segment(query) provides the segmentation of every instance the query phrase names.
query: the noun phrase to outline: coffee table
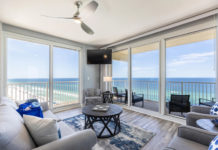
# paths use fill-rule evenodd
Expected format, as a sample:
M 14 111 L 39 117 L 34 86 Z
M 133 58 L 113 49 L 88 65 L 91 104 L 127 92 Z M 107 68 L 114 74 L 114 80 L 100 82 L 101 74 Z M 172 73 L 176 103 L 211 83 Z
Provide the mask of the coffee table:
M 95 131 L 98 138 L 106 138 L 114 136 L 120 132 L 121 131 L 120 120 L 120 114 L 122 113 L 122 109 L 120 106 L 113 104 L 109 104 L 108 103 L 109 107 L 108 111 L 104 112 L 100 111 L 93 111 L 92 108 L 96 106 L 94 105 L 88 105 L 82 108 L 82 112 L 85 116 L 85 124 L 84 129 L 91 128 Z M 100 123 L 104 126 L 99 130 L 101 132 L 97 132 L 94 125 L 96 123 Z M 103 133 L 106 132 L 107 134 Z

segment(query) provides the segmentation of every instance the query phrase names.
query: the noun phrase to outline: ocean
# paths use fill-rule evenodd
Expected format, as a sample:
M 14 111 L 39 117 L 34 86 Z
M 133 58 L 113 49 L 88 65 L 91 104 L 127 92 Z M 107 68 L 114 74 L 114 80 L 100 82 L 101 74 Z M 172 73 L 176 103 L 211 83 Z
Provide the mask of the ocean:
M 170 99 L 170 94 L 175 94 L 190 95 L 190 101 L 192 105 L 198 105 L 199 103 L 199 98 L 211 100 L 215 98 L 216 84 L 216 78 L 167 78 L 166 81 L 166 99 L 167 103 Z M 132 81 L 132 91 L 136 94 L 144 94 L 144 99 L 148 100 L 157 101 L 159 100 L 159 79 L 157 78 L 133 78 Z M 113 78 L 113 87 L 117 87 L 122 92 L 124 92 L 128 87 L 128 79 L 126 78 Z
M 166 101 L 170 101 L 170 94 L 186 94 L 190 95 L 190 101 L 192 105 L 197 105 L 200 98 L 211 100 L 211 99 L 215 98 L 216 84 L 215 85 L 216 79 L 214 78 L 166 78 Z M 49 88 L 48 79 L 8 79 L 8 96 L 14 99 L 24 100 L 30 98 L 37 98 L 42 100 L 46 100 L 48 96 Z M 79 102 L 79 78 L 55 78 L 53 81 L 53 101 L 56 105 L 70 103 L 75 103 Z M 132 91 L 136 94 L 144 94 L 144 99 L 154 101 L 158 101 L 159 97 L 159 82 L 158 78 L 132 78 Z M 128 78 L 113 78 L 112 86 L 117 87 L 120 92 L 125 92 L 125 89 L 128 89 Z
M 40 101 L 47 101 L 49 96 L 49 79 L 43 78 L 39 78 L 41 79 L 9 79 L 8 82 L 8 97 L 19 101 L 23 101 L 27 99 L 33 98 L 37 98 Z M 66 104 L 79 103 L 79 79 L 77 78 L 55 78 L 53 81 L 53 103 L 56 105 L 62 105 Z

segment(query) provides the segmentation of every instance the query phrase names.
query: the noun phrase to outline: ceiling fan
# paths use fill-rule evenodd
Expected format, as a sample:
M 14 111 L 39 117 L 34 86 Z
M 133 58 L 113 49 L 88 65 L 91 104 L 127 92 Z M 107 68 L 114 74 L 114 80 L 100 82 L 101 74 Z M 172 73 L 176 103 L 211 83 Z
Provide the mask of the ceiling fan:
M 88 34 L 93 35 L 94 33 L 94 31 L 87 25 L 83 22 L 80 16 L 80 8 L 82 5 L 82 1 L 78 0 L 75 2 L 76 8 L 77 6 L 77 10 L 74 14 L 73 17 L 55 17 L 47 16 L 43 15 L 43 16 L 51 18 L 66 19 L 72 19 L 75 23 L 80 24 L 81 28 Z M 97 2 L 93 0 L 94 1 L 92 1 L 86 5 L 85 9 L 84 7 L 84 13 L 82 14 L 87 15 L 91 13 L 94 13 L 96 10 L 98 6 L 98 3 Z

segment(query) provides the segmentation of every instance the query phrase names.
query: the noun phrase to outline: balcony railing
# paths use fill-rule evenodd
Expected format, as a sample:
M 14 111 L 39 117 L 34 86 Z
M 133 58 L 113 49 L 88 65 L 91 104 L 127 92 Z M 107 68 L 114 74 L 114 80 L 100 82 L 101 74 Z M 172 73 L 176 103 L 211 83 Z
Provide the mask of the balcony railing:
M 173 94 L 179 94 L 186 95 L 184 94 L 190 95 L 190 101 L 192 105 L 196 105 L 199 104 L 199 98 L 210 100 L 214 99 L 215 98 L 216 84 L 215 82 L 183 82 L 167 81 L 166 84 L 166 101 L 168 102 L 170 99 L 170 95 Z M 144 94 L 144 96 L 145 100 L 158 101 L 159 94 L 158 92 L 159 86 L 158 81 L 142 80 L 133 80 L 132 83 L 133 92 L 137 93 Z M 123 91 L 128 88 L 128 80 L 113 80 L 112 85 Z
M 8 83 L 7 86 L 7 91 L 8 89 L 7 96 L 10 98 L 17 101 L 24 101 L 28 99 L 33 99 L 33 98 L 37 99 L 41 102 L 47 102 L 49 99 L 49 83 L 47 82 L 26 82 L 18 83 L 14 82 L 16 83 Z M 54 82 L 53 83 L 53 103 L 54 107 L 57 106 L 69 104 L 78 103 L 79 101 L 79 81 L 56 81 Z

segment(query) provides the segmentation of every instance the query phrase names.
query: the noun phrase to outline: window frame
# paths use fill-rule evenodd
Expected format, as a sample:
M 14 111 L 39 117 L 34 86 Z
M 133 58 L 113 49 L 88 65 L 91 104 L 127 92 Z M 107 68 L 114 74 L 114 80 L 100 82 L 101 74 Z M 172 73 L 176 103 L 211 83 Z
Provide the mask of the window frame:
M 82 47 L 64 44 L 62 43 L 51 41 L 24 35 L 19 34 L 6 31 L 1 31 L 3 32 L 2 37 L 2 45 L 3 47 L 1 59 L 2 59 L 2 65 L 1 63 L 2 71 L 1 77 L 2 81 L 1 86 L 2 92 L 2 96 L 6 96 L 8 91 L 7 90 L 7 39 L 9 38 L 33 43 L 46 45 L 49 46 L 49 85 L 52 85 L 50 86 L 49 87 L 49 98 L 48 104 L 49 102 L 49 108 L 53 110 L 53 47 L 57 47 L 64 48 L 69 50 L 78 51 L 79 55 L 78 54 L 79 76 L 79 103 L 77 104 L 73 104 L 66 106 L 57 107 L 54 109 L 60 109 L 63 107 L 73 107 L 77 106 L 82 105 L 82 95 L 81 97 L 82 92 L 81 92 L 83 87 L 82 84 L 82 68 L 81 70 L 82 64 L 82 56 L 81 58 Z

